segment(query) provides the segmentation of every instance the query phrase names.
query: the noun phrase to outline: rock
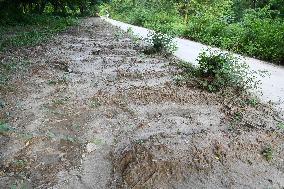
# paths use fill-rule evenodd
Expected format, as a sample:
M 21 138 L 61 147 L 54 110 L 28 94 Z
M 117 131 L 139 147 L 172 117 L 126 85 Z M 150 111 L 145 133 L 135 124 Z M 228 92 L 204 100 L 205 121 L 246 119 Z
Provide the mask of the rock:
M 90 153 L 96 150 L 97 147 L 96 144 L 92 143 L 88 143 L 86 146 L 86 150 L 89 154 Z

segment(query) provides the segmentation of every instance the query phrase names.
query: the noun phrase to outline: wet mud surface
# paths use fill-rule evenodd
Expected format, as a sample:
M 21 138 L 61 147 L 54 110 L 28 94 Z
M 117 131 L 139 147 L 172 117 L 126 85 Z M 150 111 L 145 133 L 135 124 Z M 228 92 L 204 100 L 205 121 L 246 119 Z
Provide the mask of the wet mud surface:
M 271 107 L 261 104 L 252 105 L 240 104 L 237 96 L 215 94 L 184 86 L 176 86 L 173 77 L 178 70 L 170 65 L 178 60 L 173 57 L 166 58 L 160 55 L 143 55 L 141 44 L 133 43 L 130 36 L 98 18 L 83 19 L 80 25 L 60 34 L 48 43 L 33 47 L 20 49 L 0 54 L 1 63 L 28 61 L 24 71 L 16 71 L 7 83 L 0 88 L 2 104 L 0 117 L 6 127 L 0 131 L 0 188 L 56 188 L 60 189 L 79 188 L 222 188 L 284 188 L 284 129 L 278 124 L 282 121 Z

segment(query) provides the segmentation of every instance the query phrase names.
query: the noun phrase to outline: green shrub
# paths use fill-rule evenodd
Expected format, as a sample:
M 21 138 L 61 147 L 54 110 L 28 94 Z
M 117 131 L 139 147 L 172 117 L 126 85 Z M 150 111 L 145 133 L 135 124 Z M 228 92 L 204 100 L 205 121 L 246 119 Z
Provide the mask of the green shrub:
M 186 29 L 186 25 L 180 22 L 182 19 L 178 14 L 177 12 L 170 12 L 170 9 L 168 12 L 164 11 L 158 12 L 159 11 L 152 13 L 148 13 L 149 16 L 145 20 L 143 26 L 147 27 L 156 31 L 173 35 L 179 35 L 183 34 L 185 29 Z
M 198 66 L 194 66 L 188 63 L 179 64 L 179 66 L 182 70 L 182 74 L 178 78 L 179 83 L 180 81 L 196 85 L 211 92 L 215 92 L 223 90 L 229 87 L 241 91 L 247 91 L 258 87 L 259 82 L 256 78 L 257 72 L 250 70 L 248 65 L 242 62 L 237 58 L 229 54 L 225 53 L 221 53 L 216 51 L 209 50 L 204 52 L 200 53 L 198 60 L 199 64 Z
M 159 53 L 159 52 L 167 54 L 171 54 L 175 52 L 177 48 L 176 44 L 174 41 L 174 37 L 171 35 L 159 32 L 151 32 L 148 34 L 148 38 L 145 40 L 150 44 L 150 48 L 146 49 L 146 51 L 145 52 L 149 54 L 154 53 Z
M 130 12 L 128 16 L 129 22 L 131 24 L 139 26 L 144 26 L 144 24 L 147 20 L 149 12 L 147 10 L 139 8 L 134 9 L 132 12 Z

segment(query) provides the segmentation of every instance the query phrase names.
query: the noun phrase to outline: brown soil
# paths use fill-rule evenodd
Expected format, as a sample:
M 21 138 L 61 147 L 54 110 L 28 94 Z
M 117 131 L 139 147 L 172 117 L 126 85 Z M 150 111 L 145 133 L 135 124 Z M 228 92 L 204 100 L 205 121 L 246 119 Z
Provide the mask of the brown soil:
M 194 88 L 174 85 L 173 74 L 178 71 L 169 63 L 179 61 L 172 57 L 168 58 L 157 55 L 148 56 L 141 52 L 142 46 L 132 43 L 128 35 L 97 18 L 89 18 L 82 21 L 80 25 L 60 34 L 49 43 L 27 48 L 23 48 L 0 54 L 1 64 L 27 61 L 25 68 L 16 71 L 8 83 L 0 87 L 2 101 L 0 119 L 7 121 L 10 131 L 0 132 L 0 188 L 22 187 L 31 188 L 83 188 L 241 188 L 284 188 L 284 130 L 277 126 L 280 120 L 271 107 L 261 104 L 254 106 L 243 104 L 242 99 L 236 95 L 228 96 L 210 93 Z

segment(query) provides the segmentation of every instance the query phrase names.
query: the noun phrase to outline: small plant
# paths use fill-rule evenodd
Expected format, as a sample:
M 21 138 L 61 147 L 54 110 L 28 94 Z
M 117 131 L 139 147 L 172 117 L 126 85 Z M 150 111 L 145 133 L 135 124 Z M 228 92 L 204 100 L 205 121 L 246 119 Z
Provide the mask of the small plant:
M 239 59 L 235 57 L 230 54 L 216 51 L 208 50 L 201 53 L 198 58 L 199 66 L 193 66 L 186 63 L 182 63 L 177 66 L 182 69 L 182 77 L 187 83 L 191 83 L 198 84 L 202 88 L 207 90 L 211 92 L 217 92 L 230 87 L 234 88 L 240 91 L 247 91 L 251 89 L 257 89 L 260 82 L 257 78 L 257 75 L 263 76 L 258 72 L 250 70 L 248 65 L 244 63 L 239 61 Z
M 34 137 L 33 134 L 29 133 L 20 133 L 18 136 L 25 140 L 29 140 L 33 138 Z
M 133 35 L 134 31 L 133 33 L 133 29 L 134 28 L 130 27 L 128 29 L 127 27 L 127 32 L 129 35 Z
M 119 30 L 114 33 L 115 39 L 116 41 L 120 41 L 118 40 L 121 39 L 123 36 L 123 32 Z
M 250 98 L 246 100 L 246 104 L 252 106 L 252 107 L 256 107 L 259 103 L 259 100 L 256 98 Z
M 6 105 L 4 100 L 0 99 L 0 109 L 4 108 Z
M 74 124 L 70 127 L 74 130 L 77 131 L 81 129 L 81 125 L 77 124 Z
M 146 49 L 145 53 L 147 54 L 160 53 L 170 54 L 174 53 L 177 49 L 176 43 L 174 41 L 174 36 L 172 36 L 172 35 L 159 32 L 151 32 L 148 35 L 148 39 L 147 37 L 146 42 L 150 44 L 150 48 Z
M 65 138 L 66 141 L 73 143 L 77 141 L 77 139 L 75 137 L 67 136 Z
M 243 120 L 243 116 L 242 112 L 238 112 L 234 113 L 234 114 L 232 118 L 229 126 L 229 130 L 231 131 L 235 130 L 235 127 Z
M 13 162 L 15 166 L 20 167 L 24 167 L 26 165 L 26 161 L 21 159 L 19 160 L 14 160 Z
M 11 130 L 11 128 L 7 125 L 9 124 L 3 123 L 5 122 L 0 122 L 0 135 L 3 135 Z
M 65 74 L 61 77 L 53 80 L 48 80 L 47 83 L 49 85 L 58 85 L 56 84 L 60 85 L 64 85 L 62 84 L 67 85 L 68 83 L 68 76 L 69 75 Z
M 53 132 L 49 131 L 47 131 L 46 136 L 50 139 L 57 137 L 56 136 Z
M 277 124 L 277 127 L 282 130 L 284 130 L 284 123 L 280 122 Z
M 234 115 L 234 120 L 238 121 L 239 123 L 243 118 L 243 114 L 240 112 L 236 112 Z
M 91 108 L 99 108 L 97 107 L 101 106 L 101 104 L 97 99 L 93 99 L 91 102 Z
M 96 138 L 91 141 L 90 142 L 96 145 L 100 145 L 103 144 L 103 140 L 99 138 Z
M 67 102 L 69 98 L 70 97 L 63 97 L 65 98 L 56 99 L 52 99 L 52 104 L 55 106 L 64 105 L 66 101 Z
M 26 183 L 23 182 L 25 181 L 19 181 L 21 182 L 16 183 L 18 182 L 13 183 L 10 187 L 10 189 L 28 189 L 29 188 Z
M 270 147 L 265 147 L 262 151 L 261 153 L 265 158 L 267 161 L 271 161 L 273 158 L 273 151 L 272 147 L 268 146 Z
M 127 33 L 132 40 L 134 44 L 138 44 L 140 40 L 140 37 L 134 34 L 134 32 L 132 28 L 133 27 L 130 27 L 127 29 Z

